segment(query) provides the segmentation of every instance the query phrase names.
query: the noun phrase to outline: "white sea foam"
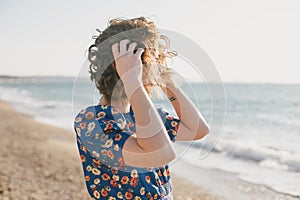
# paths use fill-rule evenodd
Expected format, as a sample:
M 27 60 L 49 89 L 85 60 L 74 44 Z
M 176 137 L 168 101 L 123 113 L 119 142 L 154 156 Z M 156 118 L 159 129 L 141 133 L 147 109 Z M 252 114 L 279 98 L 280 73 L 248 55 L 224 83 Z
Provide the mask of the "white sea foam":
M 45 123 L 64 128 L 71 130 L 73 130 L 72 123 L 73 119 L 71 103 L 63 102 L 49 101 L 39 100 L 31 96 L 30 91 L 24 90 L 24 89 L 0 87 L 0 98 L 6 101 L 11 102 L 15 109 L 20 112 L 28 114 L 33 116 L 35 120 Z
M 216 153 L 220 153 L 224 156 L 234 159 L 249 162 L 254 162 L 264 167 L 275 169 L 279 169 L 296 172 L 300 172 L 300 154 L 281 149 L 277 149 L 272 147 L 262 146 L 258 144 L 249 144 L 242 142 L 238 140 L 234 140 L 222 139 L 217 144 L 212 151 L 212 152 Z M 201 149 L 206 149 L 208 145 L 210 149 L 211 143 L 210 145 L 207 141 L 203 142 L 204 141 L 197 143 L 196 141 L 193 145 L 194 148 Z
M 232 158 L 220 153 L 211 152 L 208 156 L 203 159 L 199 159 L 200 150 L 196 148 L 190 148 L 180 158 L 191 164 L 202 168 L 223 170 L 228 172 L 237 173 L 240 179 L 256 184 L 263 185 L 268 187 L 280 193 L 288 194 L 294 196 L 300 196 L 300 173 L 290 171 L 286 171 L 285 168 L 274 163 L 265 165 L 254 162 L 237 159 Z

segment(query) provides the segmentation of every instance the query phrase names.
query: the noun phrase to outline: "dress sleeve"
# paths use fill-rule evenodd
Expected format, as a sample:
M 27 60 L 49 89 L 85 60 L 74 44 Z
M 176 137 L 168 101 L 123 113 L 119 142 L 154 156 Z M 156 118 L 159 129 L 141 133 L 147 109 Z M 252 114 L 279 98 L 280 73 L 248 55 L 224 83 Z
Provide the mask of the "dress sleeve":
M 88 152 L 92 157 L 97 159 L 103 164 L 109 167 L 123 168 L 124 164 L 122 154 L 122 149 L 125 142 L 130 136 L 131 134 L 129 130 L 126 125 L 126 122 L 121 119 L 113 119 L 104 117 L 109 114 L 103 111 L 97 113 L 91 110 L 83 110 L 76 116 L 74 126 L 76 133 L 79 138 L 81 142 L 85 147 Z
M 157 109 L 159 113 L 162 118 L 164 124 L 166 128 L 166 129 L 171 141 L 175 142 L 178 129 L 179 125 L 181 121 L 179 118 L 175 117 L 169 115 L 169 112 L 162 107 L 161 107 Z

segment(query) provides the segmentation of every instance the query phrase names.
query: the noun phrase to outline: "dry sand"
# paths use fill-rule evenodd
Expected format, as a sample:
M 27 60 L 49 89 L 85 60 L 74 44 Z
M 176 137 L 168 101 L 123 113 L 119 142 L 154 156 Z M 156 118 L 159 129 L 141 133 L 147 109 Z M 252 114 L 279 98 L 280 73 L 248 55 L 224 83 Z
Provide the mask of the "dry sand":
M 7 102 L 0 101 L 0 124 L 1 136 L 0 143 L 1 147 L 0 152 L 0 200 L 29 200 L 60 199 L 64 200 L 71 199 L 75 200 L 80 199 L 89 199 L 85 186 L 82 169 L 75 140 L 75 135 L 70 131 L 34 121 L 32 117 L 27 115 L 16 112 Z M 209 200 L 215 200 L 217 198 L 207 193 L 202 189 L 195 186 L 187 180 L 173 176 L 174 192 L 174 200 L 194 200 L 198 199 Z

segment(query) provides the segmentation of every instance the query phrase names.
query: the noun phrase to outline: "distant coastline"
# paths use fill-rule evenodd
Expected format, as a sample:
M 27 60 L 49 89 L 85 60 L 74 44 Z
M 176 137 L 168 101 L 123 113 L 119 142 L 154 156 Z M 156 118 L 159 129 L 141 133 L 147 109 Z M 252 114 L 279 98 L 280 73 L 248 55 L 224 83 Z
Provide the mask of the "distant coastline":
M 89 76 L 80 76 L 62 75 L 10 75 L 0 74 L 0 83 L 4 81 L 11 80 L 24 79 L 28 79 L 28 80 L 36 78 L 57 79 L 64 79 L 62 78 L 69 79 L 73 79 L 75 83 L 76 78 L 77 79 L 85 79 L 90 81 L 90 80 Z M 265 82 L 237 81 L 223 81 L 222 83 L 226 85 L 227 84 L 252 84 L 271 85 L 300 85 L 300 81 L 299 83 L 297 82 L 271 82 L 267 81 Z M 201 83 L 206 84 L 207 82 L 200 81 L 194 80 L 187 80 L 188 83 L 193 84 L 197 84 Z M 215 84 L 219 84 L 221 83 L 219 82 L 210 82 L 208 83 Z

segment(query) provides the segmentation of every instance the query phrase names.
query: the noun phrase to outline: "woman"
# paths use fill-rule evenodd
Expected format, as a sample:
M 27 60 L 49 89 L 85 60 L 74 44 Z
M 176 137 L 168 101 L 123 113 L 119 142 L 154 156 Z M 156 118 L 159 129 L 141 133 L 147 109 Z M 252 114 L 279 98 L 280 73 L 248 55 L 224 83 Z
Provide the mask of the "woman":
M 87 188 L 92 199 L 172 199 L 172 185 L 170 177 L 170 170 L 168 164 L 175 159 L 176 155 L 172 142 L 196 140 L 203 138 L 210 130 L 201 114 L 178 86 L 173 79 L 174 71 L 166 66 L 166 58 L 177 54 L 168 50 L 168 39 L 164 36 L 159 37 L 165 40 L 167 45 L 163 46 L 159 41 L 158 31 L 154 23 L 143 17 L 131 19 L 114 19 L 109 21 L 109 25 L 96 39 L 94 44 L 90 46 L 88 54 L 91 78 L 94 82 L 101 95 L 100 104 L 90 106 L 81 110 L 75 118 L 74 126 L 76 134 L 78 147 L 82 163 Z M 159 87 L 170 100 L 179 118 L 171 117 L 167 111 L 162 108 L 155 108 L 151 100 L 153 88 L 158 91 Z

